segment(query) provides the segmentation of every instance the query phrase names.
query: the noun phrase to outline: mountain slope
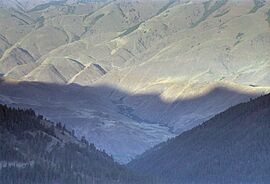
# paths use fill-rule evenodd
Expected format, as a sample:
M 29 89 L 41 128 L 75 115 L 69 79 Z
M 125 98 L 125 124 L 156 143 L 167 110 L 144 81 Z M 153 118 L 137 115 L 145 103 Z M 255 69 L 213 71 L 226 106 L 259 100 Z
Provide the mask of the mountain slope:
M 270 5 L 269 1 L 247 0 L 243 1 L 227 0 L 193 1 L 184 0 L 178 1 L 165 0 L 159 1 L 121 1 L 80 1 L 52 2 L 36 0 L 27 2 L 41 3 L 42 5 L 27 10 L 18 8 L 0 8 L 0 74 L 5 80 L 28 81 L 31 87 L 27 88 L 23 85 L 5 90 L 6 85 L 1 85 L 0 100 L 15 106 L 31 107 L 53 120 L 62 122 L 88 137 L 96 143 L 99 148 L 104 148 L 118 160 L 126 162 L 131 158 L 157 143 L 191 128 L 199 124 L 229 107 L 250 98 L 270 91 L 269 70 L 269 52 L 270 44 L 269 13 Z M 78 104 L 85 103 L 82 107 L 68 97 L 74 95 L 73 86 L 78 91 L 88 88 L 87 92 L 93 90 L 98 102 L 84 92 Z M 30 89 L 36 90 L 36 82 L 43 82 L 45 90 L 33 95 L 41 97 L 32 99 Z M 67 85 L 66 90 L 71 90 L 70 94 L 62 89 L 57 92 L 58 99 L 51 100 L 51 91 L 55 92 L 54 86 L 58 90 L 60 85 Z M 101 86 L 105 86 L 106 90 L 95 90 Z M 114 140 L 108 136 L 108 131 L 113 134 Z M 80 126 L 74 125 L 74 118 Z M 121 145 L 121 149 L 116 149 L 116 145 Z M 94 130 L 99 132 L 93 137 Z M 49 109 L 55 109 L 53 113 Z
M 151 174 L 161 177 L 165 183 L 268 183 L 269 179 L 269 158 L 270 144 L 269 140 L 270 126 L 270 94 L 235 106 L 217 115 L 201 125 L 181 134 L 181 135 L 155 147 L 133 161 L 128 166 L 139 172 Z
M 56 122 L 64 122 L 67 128 L 74 129 L 77 135 L 83 135 L 100 149 L 105 149 L 107 153 L 112 154 L 115 159 L 121 163 L 125 163 L 135 156 L 142 153 L 147 149 L 157 144 L 161 141 L 165 141 L 173 135 L 167 127 L 156 124 L 145 124 L 134 119 L 121 112 L 126 106 L 121 106 L 115 102 L 111 101 L 110 96 L 112 92 L 121 94 L 125 93 L 113 88 L 104 86 L 90 87 L 84 87 L 76 85 L 60 85 L 28 82 L 0 81 L 0 103 L 7 104 L 14 107 L 22 107 L 35 109 L 36 112 L 41 113 L 46 117 Z M 246 98 L 244 94 L 242 97 Z
M 3 184 L 15 183 L 20 184 L 26 183 L 31 184 L 50 184 L 48 183 L 71 184 L 100 183 L 100 184 L 113 183 L 142 183 L 143 181 L 139 179 L 135 179 L 135 175 L 121 166 L 114 162 L 112 158 L 102 151 L 97 150 L 93 144 L 89 144 L 84 138 L 80 141 L 60 123 L 55 124 L 43 119 L 43 116 L 35 114 L 34 110 L 26 110 L 9 108 L 6 106 L 0 105 L 0 167 L 0 183 Z
M 145 91 L 162 90 L 164 97 L 173 98 L 167 88 L 182 82 L 187 82 L 187 78 L 193 78 L 192 82 L 197 83 L 196 78 L 200 76 L 208 81 L 222 80 L 247 85 L 251 84 L 263 86 L 267 86 L 269 82 L 265 68 L 269 67 L 268 53 L 269 43 L 269 25 L 267 21 L 267 13 L 270 8 L 270 4 L 266 1 L 259 6 L 251 0 L 241 2 L 222 0 L 212 0 L 205 2 L 181 2 L 175 1 L 169 2 L 165 1 L 151 2 L 124 2 L 120 1 L 112 2 L 65 4 L 53 5 L 49 8 L 23 13 L 16 15 L 24 26 L 30 26 L 34 27 L 28 35 L 22 37 L 14 46 L 24 49 L 35 59 L 38 64 L 35 69 L 31 69 L 29 73 L 19 76 L 13 76 L 9 74 L 7 77 L 23 80 L 64 83 L 74 82 L 79 84 L 90 85 L 96 81 L 115 84 L 115 81 L 121 79 L 119 87 L 132 91 Z M 65 67 L 63 63 L 69 63 L 70 58 L 86 66 L 79 70 L 74 69 L 72 75 L 65 80 L 60 80 L 65 72 Z M 90 64 L 97 64 L 109 72 L 105 75 L 96 75 L 92 70 L 93 76 L 82 71 Z M 56 68 L 60 70 L 59 74 L 50 78 L 50 68 L 43 68 L 49 63 L 54 66 L 56 58 L 62 61 Z M 5 63 L 4 58 L 14 58 L 12 52 L 7 52 L 0 62 L 4 74 L 8 73 L 16 65 L 7 68 L 1 63 Z M 141 83 L 134 81 L 134 75 L 142 75 Z M 249 22 L 256 22 L 260 25 L 260 29 Z M 25 16 L 31 18 L 32 22 L 26 21 Z M 197 64 L 195 68 L 190 67 L 190 63 Z M 256 79 L 251 77 L 250 73 L 255 73 Z M 131 79 L 137 85 L 130 85 Z M 147 72 L 142 72 L 144 68 L 149 68 Z M 159 80 L 166 81 L 166 83 L 160 83 Z M 152 76 L 153 71 L 159 71 Z M 6 37 L 7 32 L 1 34 Z M 73 77 L 77 80 L 69 80 Z M 23 64 L 18 61 L 18 65 Z M 18 67 L 18 72 L 22 69 Z

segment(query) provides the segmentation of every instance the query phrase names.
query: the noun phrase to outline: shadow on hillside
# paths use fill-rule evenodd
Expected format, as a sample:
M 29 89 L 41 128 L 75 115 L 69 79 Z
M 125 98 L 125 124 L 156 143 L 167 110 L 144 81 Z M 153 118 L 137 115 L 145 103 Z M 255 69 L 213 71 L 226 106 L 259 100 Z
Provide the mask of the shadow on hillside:
M 93 109 L 102 116 L 108 114 L 119 114 L 140 123 L 158 124 L 162 126 L 166 126 L 170 128 L 172 132 L 181 132 L 196 125 L 231 106 L 241 102 L 246 101 L 261 94 L 242 93 L 223 87 L 218 87 L 203 95 L 194 97 L 187 99 L 183 99 L 172 102 L 164 102 L 157 93 L 133 95 L 129 93 L 110 86 L 81 86 L 77 84 L 66 85 L 35 82 L 11 82 L 0 79 L 0 103 L 27 108 L 32 108 L 39 113 L 43 114 L 53 120 L 61 121 L 65 123 L 77 124 L 66 120 L 69 116 L 72 121 L 73 117 L 68 114 L 74 114 L 71 109 Z M 63 114 L 67 115 L 67 118 L 57 118 L 57 114 Z M 184 124 L 176 128 L 174 124 L 182 122 Z M 76 122 L 80 124 L 83 122 Z
M 146 150 L 159 143 L 179 134 L 184 131 L 192 128 L 208 119 L 218 113 L 233 105 L 250 99 L 256 96 L 256 94 L 240 93 L 236 91 L 222 87 L 218 87 L 206 94 L 188 99 L 178 100 L 170 103 L 162 100 L 158 94 L 147 94 L 133 95 L 110 86 L 98 86 L 86 87 L 75 84 L 67 85 L 52 84 L 37 82 L 16 82 L 0 80 L 0 103 L 15 107 L 26 108 L 32 108 L 38 113 L 43 115 L 48 119 L 54 122 L 61 122 L 66 124 L 69 129 L 74 129 L 77 136 L 85 136 L 89 141 L 94 143 L 100 149 L 105 149 L 107 153 L 112 154 L 115 159 L 122 163 L 127 163 L 137 155 L 141 154 Z
M 191 128 L 196 125 L 207 119 L 213 115 L 233 105 L 257 96 L 257 94 L 241 93 L 234 90 L 222 87 L 218 87 L 201 96 L 169 102 L 162 101 L 158 93 L 134 95 L 109 86 L 103 86 L 87 87 L 74 84 L 69 85 L 53 84 L 37 82 L 20 82 L 18 83 L 8 82 L 1 79 L 0 84 L 0 102 L 14 106 L 32 108 L 38 112 L 55 120 L 62 121 L 65 123 L 71 123 L 66 118 L 60 119 L 56 114 L 73 114 L 72 109 L 94 109 L 96 113 L 100 113 L 100 116 L 107 114 L 119 114 L 140 123 L 146 123 L 157 124 L 169 127 L 172 132 L 179 132 Z M 179 126 L 175 126 L 178 122 Z

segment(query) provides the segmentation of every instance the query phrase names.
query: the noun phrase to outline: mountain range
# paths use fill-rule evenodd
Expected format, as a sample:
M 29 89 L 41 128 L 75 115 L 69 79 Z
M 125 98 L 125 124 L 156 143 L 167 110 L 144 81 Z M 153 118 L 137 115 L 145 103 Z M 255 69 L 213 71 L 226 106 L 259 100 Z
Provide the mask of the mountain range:
M 0 74 L 2 78 L 0 84 L 0 102 L 15 107 L 30 107 L 53 121 L 65 123 L 68 128 L 74 129 L 77 135 L 84 135 L 89 140 L 93 141 L 98 148 L 104 149 L 121 163 L 126 163 L 149 148 L 196 126 L 231 106 L 270 91 L 270 52 L 270 2 L 262 0 L 221 0 L 199 1 L 194 0 L 132 1 L 68 1 L 34 1 L 20 0 L 14 1 L 0 0 Z

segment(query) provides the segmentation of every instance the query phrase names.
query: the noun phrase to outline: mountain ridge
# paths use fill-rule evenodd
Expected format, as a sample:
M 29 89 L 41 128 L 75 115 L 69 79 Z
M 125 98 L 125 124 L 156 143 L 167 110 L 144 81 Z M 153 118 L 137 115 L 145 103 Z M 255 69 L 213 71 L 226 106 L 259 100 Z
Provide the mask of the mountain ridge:
M 0 160 L 0 184 L 19 183 L 17 184 L 25 183 L 34 184 L 38 183 L 42 184 L 61 183 L 83 184 L 91 182 L 103 184 L 110 183 L 140 183 L 145 181 L 141 179 L 122 166 L 118 164 L 109 156 L 103 151 L 98 150 L 92 143 L 90 144 L 83 136 L 80 140 L 74 136 L 74 131 L 67 130 L 60 122 L 55 124 L 43 118 L 43 115 L 37 115 L 32 109 L 20 109 L 10 108 L 5 105 L 0 105 L 0 125 L 1 129 L 0 134 L 1 141 Z
M 143 152 L 147 149 L 180 133 L 213 116 L 231 104 L 231 100 L 235 103 L 242 102 L 259 95 L 256 90 L 245 93 L 246 91 L 231 90 L 224 87 L 215 88 L 211 91 L 207 91 L 200 97 L 195 97 L 188 100 L 184 99 L 172 102 L 165 101 L 157 94 L 148 94 L 134 95 L 109 86 L 86 87 L 73 84 L 67 86 L 65 85 L 49 84 L 37 82 L 28 82 L 8 81 L 3 80 L 0 84 L 0 103 L 10 104 L 11 106 L 20 107 L 31 108 L 48 118 L 56 122 L 65 122 L 66 126 L 75 130 L 78 135 L 83 135 L 90 140 L 93 141 L 98 148 L 104 149 L 118 161 L 122 163 L 126 163 L 135 156 Z M 138 105 L 141 101 L 149 101 L 150 99 L 154 106 Z M 197 121 L 190 121 L 190 116 L 196 117 Z M 146 115 L 138 113 L 146 111 Z M 224 103 L 224 97 L 228 102 Z M 155 117 L 157 120 L 151 121 Z M 130 105 L 136 105 L 136 108 Z M 158 120 L 161 117 L 163 121 Z M 174 121 L 176 123 L 167 123 Z M 164 115 L 168 112 L 168 116 Z
M 268 163 L 269 141 L 268 137 L 269 133 L 270 103 L 270 94 L 236 105 L 223 112 L 216 115 L 212 118 L 204 123 L 190 130 L 183 133 L 178 136 L 147 151 L 129 164 L 129 167 L 140 173 L 149 174 L 159 177 L 166 183 L 259 183 L 267 183 L 269 178 L 268 172 Z
M 107 122 L 115 122 L 117 118 L 121 119 L 121 127 L 130 127 L 129 122 L 135 123 L 140 130 L 151 122 L 155 125 L 162 138 L 180 133 L 201 123 L 208 118 L 243 100 L 227 92 L 223 93 L 220 91 L 198 101 L 188 104 L 189 99 L 199 97 L 217 87 L 230 88 L 244 94 L 260 95 L 269 92 L 270 88 L 269 72 L 270 66 L 269 60 L 270 34 L 268 22 L 270 5 L 268 1 L 263 2 L 250 0 L 244 1 L 227 0 L 193 1 L 180 0 L 176 1 L 116 1 L 80 3 L 73 1 L 57 5 L 51 5 L 31 11 L 9 8 L 0 9 L 0 48 L 0 74 L 7 81 L 11 79 L 19 81 L 42 82 L 54 88 L 54 84 L 71 86 L 76 84 L 83 88 L 89 88 L 99 86 L 113 86 L 105 94 L 112 94 L 106 102 L 98 95 L 105 108 L 113 107 L 113 111 L 105 112 L 113 119 L 105 118 Z M 75 108 L 75 114 L 78 124 L 90 124 L 94 116 L 101 127 L 104 123 L 104 114 L 103 109 L 99 107 L 100 112 L 92 111 L 94 106 L 89 105 L 79 114 Z M 41 92 L 42 102 L 53 109 L 57 106 L 61 107 L 60 114 L 74 109 L 69 102 L 53 103 L 45 103 L 50 93 L 46 88 L 47 95 Z M 11 99 L 12 103 L 20 105 L 22 100 L 13 96 L 17 88 L 9 95 L 0 91 L 4 100 Z M 140 133 L 140 139 L 150 136 L 157 142 L 157 134 L 143 134 L 145 130 Z M 27 106 L 40 103 L 38 98 L 35 103 L 27 98 L 22 105 Z M 61 115 L 62 121 L 68 125 L 72 118 L 68 119 Z M 114 140 L 113 144 L 124 141 L 119 138 Z M 153 98 L 144 98 L 149 94 L 155 94 Z M 203 109 L 199 103 L 203 104 L 208 111 Z M 20 93 L 28 93 L 27 88 Z M 148 147 L 153 144 L 146 144 L 142 147 Z M 122 147 L 129 147 L 126 142 Z M 103 147 L 107 143 L 99 143 Z M 144 149 L 140 146 L 139 153 Z M 107 148 L 110 153 L 113 148 Z M 133 150 L 125 150 L 129 153 Z M 134 157 L 135 153 L 128 157 Z M 87 122 L 81 119 L 88 119 Z M 89 95 L 84 95 L 90 99 Z

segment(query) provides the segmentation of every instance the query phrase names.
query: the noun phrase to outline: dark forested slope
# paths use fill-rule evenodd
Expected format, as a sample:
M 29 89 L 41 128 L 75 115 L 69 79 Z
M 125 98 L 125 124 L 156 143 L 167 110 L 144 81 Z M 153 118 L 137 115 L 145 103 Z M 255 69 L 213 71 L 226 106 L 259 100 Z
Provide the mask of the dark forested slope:
M 76 139 L 73 133 L 65 129 L 65 127 L 59 123 L 55 124 L 46 120 L 41 115 L 36 115 L 34 111 L 30 110 L 25 110 L 10 108 L 6 106 L 0 105 L 0 184 L 88 184 L 95 183 L 106 184 L 121 183 L 125 184 L 132 183 L 143 183 L 142 180 L 136 179 L 134 175 L 126 169 L 113 161 L 113 159 L 104 152 L 97 150 L 93 144 L 89 144 L 83 137 L 81 140 Z
M 217 115 L 208 121 L 197 127 L 184 133 L 177 137 L 150 150 L 129 164 L 130 167 L 138 172 L 151 174 L 162 178 L 165 183 L 227 183 L 269 183 L 270 179 L 270 94 L 250 101 L 246 103 L 242 103 L 230 108 L 224 112 Z

